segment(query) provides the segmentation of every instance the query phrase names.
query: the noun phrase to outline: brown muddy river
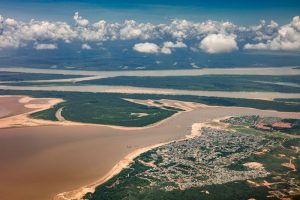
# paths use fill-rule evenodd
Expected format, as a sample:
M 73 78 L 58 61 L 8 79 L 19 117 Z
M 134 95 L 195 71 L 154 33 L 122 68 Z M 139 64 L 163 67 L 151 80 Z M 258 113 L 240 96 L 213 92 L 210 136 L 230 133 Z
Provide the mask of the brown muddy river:
M 138 148 L 172 140 L 181 138 L 190 133 L 192 124 L 196 122 L 203 122 L 215 118 L 231 115 L 236 115 L 257 114 L 265 116 L 276 116 L 288 118 L 300 118 L 300 113 L 283 113 L 245 108 L 219 107 L 213 107 L 209 108 L 202 108 L 188 112 L 183 113 L 155 127 L 137 130 L 123 130 L 97 126 L 47 126 L 18 128 L 0 129 L 0 200 L 50 200 L 55 194 L 66 191 L 72 190 L 92 182 L 98 179 L 104 175 L 119 161 L 130 152 Z
M 300 70 L 295 67 L 267 67 L 245 68 L 247 67 L 241 68 L 214 68 L 192 69 L 188 69 L 166 70 L 137 70 L 131 71 L 133 70 L 115 71 L 95 71 L 77 70 L 71 69 L 73 70 L 52 69 L 46 68 L 48 69 L 29 68 L 23 67 L 0 67 L 0 71 L 15 72 L 35 73 L 56 74 L 80 75 L 93 76 L 102 76 L 103 78 L 121 76 L 155 76 L 153 77 L 162 76 L 192 76 L 220 74 L 251 75 L 300 75 Z

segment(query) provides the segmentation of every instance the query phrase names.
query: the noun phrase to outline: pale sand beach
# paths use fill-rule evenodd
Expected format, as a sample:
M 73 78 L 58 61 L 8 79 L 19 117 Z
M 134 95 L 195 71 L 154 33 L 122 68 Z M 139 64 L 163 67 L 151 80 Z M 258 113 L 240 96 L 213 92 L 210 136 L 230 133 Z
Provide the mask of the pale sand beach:
M 0 116 L 4 114 L 1 110 L 2 107 L 6 109 L 5 116 L 6 117 L 0 117 L 0 124 L 0 128 L 9 128 L 13 127 L 32 126 L 44 125 L 55 124 L 55 122 L 48 121 L 28 118 L 28 116 L 32 113 L 44 110 L 50 108 L 55 105 L 64 101 L 62 99 L 50 98 L 33 98 L 26 96 L 0 96 Z
M 229 107 L 218 107 L 200 106 L 189 111 L 183 112 L 162 122 L 152 127 L 129 130 L 121 129 L 111 126 L 83 125 L 78 126 L 70 124 L 62 126 L 59 121 L 56 125 L 52 124 L 29 127 L 8 128 L 0 129 L 0 177 L 0 199 L 21 200 L 47 200 L 51 199 L 56 195 L 63 192 L 75 190 L 94 183 L 99 183 L 108 179 L 111 175 L 120 171 L 123 165 L 120 165 L 120 161 L 129 160 L 136 156 L 148 148 L 157 145 L 184 138 L 191 133 L 193 124 L 207 122 L 217 118 L 229 116 L 258 114 L 264 116 L 275 116 L 287 118 L 300 118 L 300 113 L 290 113 L 271 111 L 265 111 L 247 108 Z M 198 128 L 194 126 L 194 131 Z M 20 102 L 15 101 L 17 105 Z M 122 166 L 118 168 L 113 166 Z
M 24 113 L 26 113 L 32 110 L 33 109 L 27 108 L 29 107 L 25 107 L 20 103 L 18 103 L 19 99 L 21 99 L 21 97 L 11 96 L 0 96 L 0 119 L 6 117 L 8 117 Z

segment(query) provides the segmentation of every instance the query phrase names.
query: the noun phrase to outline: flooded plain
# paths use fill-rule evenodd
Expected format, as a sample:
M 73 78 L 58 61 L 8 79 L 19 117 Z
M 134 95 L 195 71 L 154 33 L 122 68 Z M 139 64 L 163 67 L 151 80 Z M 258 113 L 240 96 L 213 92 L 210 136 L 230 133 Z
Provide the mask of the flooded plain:
M 277 67 L 255 68 L 210 68 L 196 69 L 174 70 L 141 70 L 131 71 L 127 70 L 121 71 L 95 71 L 73 70 L 45 69 L 7 67 L 5 68 L 0 68 L 0 71 L 12 72 L 53 74 L 78 75 L 82 75 L 85 77 L 62 79 L 40 80 L 24 81 L 35 83 L 39 82 L 50 83 L 69 82 L 71 83 L 84 80 L 89 80 L 112 77 L 125 76 L 140 76 L 155 77 L 189 76 L 212 75 L 287 75 L 300 75 L 300 69 L 296 67 Z M 208 96 L 211 97 L 237 98 L 256 99 L 272 100 L 275 98 L 300 98 L 300 94 L 298 93 L 264 92 L 251 92 L 243 91 L 239 92 L 225 91 L 210 91 L 171 89 L 138 87 L 126 86 L 95 85 L 84 85 L 74 86 L 70 85 L 28 86 L 18 86 L 2 85 L 0 84 L 0 89 L 11 90 L 23 90 L 46 91 L 62 91 L 85 92 L 117 93 L 144 94 L 158 94 L 181 95 Z M 278 83 L 282 85 L 287 83 Z M 10 81 L 5 81 L 9 83 Z
M 116 93 L 139 94 L 155 94 L 178 95 L 183 95 L 204 96 L 213 97 L 236 98 L 255 99 L 272 100 L 278 98 L 300 98 L 300 93 L 291 93 L 269 92 L 244 92 L 212 91 L 190 90 L 163 89 L 157 88 L 132 87 L 130 86 L 114 86 L 98 85 L 76 86 L 1 86 L 0 84 L 0 89 L 9 90 L 21 90 L 44 91 L 58 91 L 81 92 L 86 92 L 109 93 Z

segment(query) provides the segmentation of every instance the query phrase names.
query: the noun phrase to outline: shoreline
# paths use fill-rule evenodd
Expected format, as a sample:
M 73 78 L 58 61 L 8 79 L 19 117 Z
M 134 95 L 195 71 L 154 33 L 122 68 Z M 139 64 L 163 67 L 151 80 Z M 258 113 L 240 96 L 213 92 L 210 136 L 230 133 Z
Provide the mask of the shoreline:
M 169 141 L 171 142 L 161 143 L 157 144 L 135 150 L 127 155 L 120 161 L 105 175 L 99 179 L 92 183 L 74 190 L 57 194 L 53 199 L 54 200 L 80 200 L 86 193 L 90 192 L 94 192 L 95 188 L 98 186 L 103 184 L 114 176 L 120 173 L 123 169 L 127 167 L 133 162 L 135 158 L 144 153 L 153 149 L 172 142 L 174 141 Z
M 24 104 L 24 107 L 31 105 L 29 102 L 32 100 L 42 100 L 49 99 L 53 101 L 48 103 L 41 108 L 35 108 L 35 106 L 29 106 L 33 109 L 37 109 L 28 112 L 0 119 L 1 124 L 0 128 L 14 128 L 21 127 L 44 126 L 52 125 L 63 126 L 89 126 L 104 127 L 108 127 L 113 129 L 124 130 L 141 130 L 151 128 L 158 126 L 175 117 L 182 113 L 191 111 L 193 108 L 188 109 L 181 107 L 182 111 L 178 111 L 172 115 L 164 119 L 148 125 L 141 127 L 129 127 L 114 125 L 100 124 L 86 123 L 70 121 L 67 120 L 63 121 L 54 121 L 41 119 L 31 118 L 30 114 L 48 109 L 59 103 L 64 102 L 64 99 L 52 98 L 35 98 L 30 96 L 22 95 L 0 95 L 0 97 L 22 97 L 18 102 Z M 199 107 L 207 107 L 207 105 L 190 102 L 185 102 L 197 105 Z M 124 99 L 138 104 L 142 104 L 132 99 Z M 18 126 L 14 126 L 17 122 Z M 28 105 L 23 103 L 29 103 Z M 211 107 L 217 107 L 216 105 Z
M 173 142 L 178 142 L 195 138 L 196 137 L 200 137 L 202 133 L 202 131 L 201 131 L 203 127 L 215 127 L 208 124 L 207 123 L 211 121 L 217 121 L 225 119 L 230 117 L 232 116 L 224 116 L 226 117 L 212 119 L 206 122 L 200 123 L 195 123 L 192 125 L 192 129 L 190 134 L 185 135 L 185 137 L 183 138 L 162 143 L 156 144 L 150 146 L 137 149 L 132 152 L 128 154 L 114 166 L 113 167 L 110 171 L 100 178 L 90 184 L 81 187 L 77 189 L 65 192 L 59 193 L 53 197 L 53 200 L 81 200 L 84 196 L 86 194 L 90 192 L 94 192 L 96 188 L 97 187 L 105 183 L 118 174 L 124 169 L 134 162 L 134 159 L 144 153 L 156 148 L 169 144 Z

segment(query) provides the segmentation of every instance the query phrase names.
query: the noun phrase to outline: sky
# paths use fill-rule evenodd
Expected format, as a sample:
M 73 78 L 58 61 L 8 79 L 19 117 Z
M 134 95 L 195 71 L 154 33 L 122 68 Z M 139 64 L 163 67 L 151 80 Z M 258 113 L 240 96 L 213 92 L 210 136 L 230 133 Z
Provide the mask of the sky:
M 78 11 L 83 15 L 93 21 L 101 19 L 111 22 L 119 22 L 128 19 L 133 19 L 140 22 L 146 22 L 159 23 L 168 21 L 172 19 L 184 19 L 197 21 L 214 20 L 228 20 L 234 23 L 246 25 L 257 23 L 260 19 L 271 20 L 275 20 L 280 23 L 286 23 L 294 16 L 299 15 L 300 11 L 300 1 L 294 0 L 229 0 L 215 0 L 211 1 L 203 0 L 151 0 L 153 1 L 145 0 L 85 0 L 87 1 L 71 0 L 0 0 L 0 14 L 7 17 L 13 17 L 19 20 L 29 20 L 33 18 L 39 20 L 61 20 L 70 22 L 70 17 L 74 12 Z
M 170 58 L 180 51 L 186 55 L 186 63 L 195 67 L 194 61 L 190 60 L 193 55 L 199 61 L 208 65 L 211 61 L 212 55 L 242 54 L 247 56 L 239 56 L 249 61 L 252 54 L 279 56 L 288 55 L 294 59 L 300 52 L 300 1 L 292 0 L 226 0 L 178 0 L 174 1 L 168 0 L 103 0 L 99 1 L 93 0 L 82 1 L 76 0 L 0 0 L 0 61 L 7 63 L 4 59 L 16 60 L 14 54 L 23 57 L 27 56 L 29 61 L 34 59 L 38 52 L 46 52 L 42 57 L 59 54 L 61 60 L 75 57 L 83 52 L 87 52 L 91 55 L 98 55 L 98 61 L 102 60 L 104 55 L 111 58 L 111 62 L 117 58 L 112 56 L 116 52 L 126 53 L 134 58 L 144 58 L 151 55 L 154 63 L 161 63 L 157 58 L 162 55 Z M 124 55 L 118 60 L 125 66 L 129 62 Z M 291 60 L 286 57 L 285 62 L 296 63 Z M 223 62 L 224 57 L 220 56 L 218 62 Z M 251 63 L 255 65 L 263 65 L 263 63 Z

